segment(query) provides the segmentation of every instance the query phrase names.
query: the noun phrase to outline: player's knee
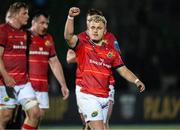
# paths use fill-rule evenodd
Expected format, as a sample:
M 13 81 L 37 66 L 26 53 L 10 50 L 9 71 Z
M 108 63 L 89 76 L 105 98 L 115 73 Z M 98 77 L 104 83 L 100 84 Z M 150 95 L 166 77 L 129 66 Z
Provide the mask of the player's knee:
M 31 100 L 27 100 L 23 102 L 23 108 L 26 112 L 27 110 L 28 116 L 31 120 L 32 119 L 39 119 L 40 117 L 40 110 L 38 106 L 39 105 L 37 100 L 29 99 Z
M 42 119 L 45 115 L 45 111 L 42 109 L 40 109 L 40 118 Z
M 35 120 L 33 121 L 38 120 L 42 117 L 41 116 L 39 107 L 35 106 L 27 111 L 28 117 L 30 120 Z

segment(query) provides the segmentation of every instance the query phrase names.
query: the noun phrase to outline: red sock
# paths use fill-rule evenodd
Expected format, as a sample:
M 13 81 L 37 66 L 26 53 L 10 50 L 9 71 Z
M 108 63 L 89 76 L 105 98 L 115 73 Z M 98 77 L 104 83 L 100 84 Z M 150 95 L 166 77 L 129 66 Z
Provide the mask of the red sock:
M 33 127 L 27 124 L 23 124 L 22 129 L 23 130 L 37 130 L 36 127 Z

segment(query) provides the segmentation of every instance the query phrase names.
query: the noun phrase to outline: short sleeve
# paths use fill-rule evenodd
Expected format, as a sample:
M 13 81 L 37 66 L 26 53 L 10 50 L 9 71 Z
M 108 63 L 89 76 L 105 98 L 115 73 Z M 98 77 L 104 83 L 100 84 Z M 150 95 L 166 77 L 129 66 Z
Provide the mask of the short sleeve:
M 7 42 L 7 34 L 5 30 L 1 27 L 0 28 L 0 46 L 1 46 L 5 47 Z
M 122 66 L 124 66 L 124 63 L 121 57 L 117 51 L 115 51 L 115 57 L 112 64 L 113 68 L 116 69 Z
M 53 38 L 50 36 L 50 42 L 51 42 L 50 46 L 51 44 L 50 49 L 50 53 L 49 51 L 50 54 L 49 55 L 50 57 L 54 57 L 56 54 L 55 46 Z

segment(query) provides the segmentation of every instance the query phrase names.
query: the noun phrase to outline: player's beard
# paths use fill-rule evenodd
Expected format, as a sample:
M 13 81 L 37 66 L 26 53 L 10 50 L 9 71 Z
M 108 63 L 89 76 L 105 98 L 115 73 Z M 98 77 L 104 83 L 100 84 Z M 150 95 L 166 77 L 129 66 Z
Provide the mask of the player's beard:
M 92 40 L 94 44 L 100 44 L 102 40 L 102 39 L 98 40 Z
M 99 44 L 100 40 L 92 40 L 93 42 L 97 44 L 98 42 Z
M 43 36 L 44 35 L 47 33 L 47 29 L 43 29 L 42 32 Z

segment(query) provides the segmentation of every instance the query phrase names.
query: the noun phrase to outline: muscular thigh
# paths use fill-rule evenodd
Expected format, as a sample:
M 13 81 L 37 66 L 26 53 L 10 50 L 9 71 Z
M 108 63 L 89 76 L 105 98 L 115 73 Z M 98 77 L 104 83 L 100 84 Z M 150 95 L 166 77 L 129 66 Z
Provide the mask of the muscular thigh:
M 14 109 L 0 109 L 0 121 L 6 120 L 7 118 L 10 119 L 12 118 Z

